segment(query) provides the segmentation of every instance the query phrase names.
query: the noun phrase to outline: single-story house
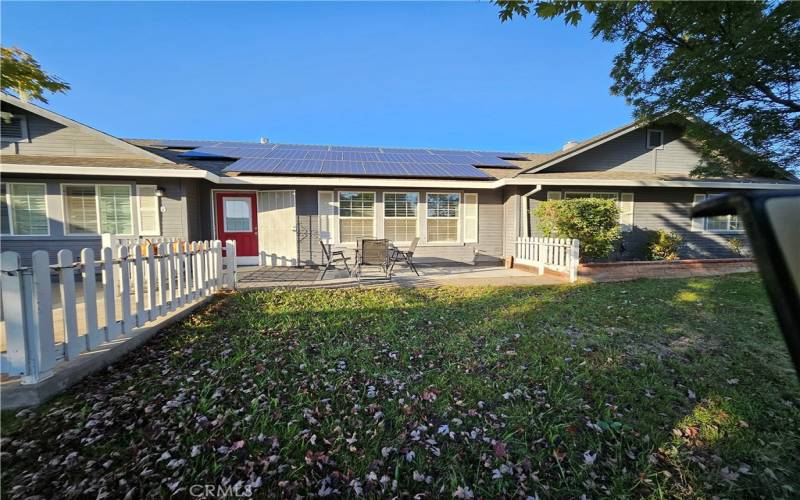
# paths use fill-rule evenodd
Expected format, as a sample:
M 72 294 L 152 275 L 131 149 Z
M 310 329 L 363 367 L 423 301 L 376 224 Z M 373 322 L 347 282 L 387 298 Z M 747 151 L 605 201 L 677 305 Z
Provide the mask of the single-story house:
M 621 209 L 621 225 L 625 236 L 615 259 L 640 259 L 649 230 L 675 230 L 684 237 L 683 257 L 734 257 L 728 238 L 745 238 L 736 216 L 691 219 L 690 206 L 708 196 L 739 189 L 800 188 L 796 179 L 736 178 L 694 178 L 689 175 L 701 159 L 691 142 L 683 138 L 680 121 L 667 116 L 655 123 L 634 122 L 582 142 L 569 142 L 558 152 L 543 154 L 301 145 L 202 141 L 120 139 L 4 93 L 2 97 L 2 193 L 1 230 L 2 249 L 19 252 L 26 261 L 35 249 L 58 250 L 100 246 L 102 232 L 125 236 L 236 240 L 241 264 L 306 265 L 322 263 L 319 240 L 345 248 L 354 248 L 357 238 L 386 237 L 401 247 L 418 235 L 417 260 L 466 263 L 496 262 L 513 255 L 516 238 L 537 234 L 530 210 L 542 200 L 590 196 L 616 199 Z

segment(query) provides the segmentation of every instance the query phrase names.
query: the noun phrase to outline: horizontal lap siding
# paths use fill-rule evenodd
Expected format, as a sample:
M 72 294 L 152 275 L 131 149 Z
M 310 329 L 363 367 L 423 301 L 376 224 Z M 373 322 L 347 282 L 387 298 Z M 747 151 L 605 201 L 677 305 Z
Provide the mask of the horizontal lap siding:
M 100 137 L 89 133 L 77 127 L 69 127 L 32 113 L 27 112 L 7 103 L 3 103 L 3 110 L 26 116 L 28 131 L 28 140 L 16 142 L 2 142 L 0 149 L 4 154 L 13 154 L 55 156 L 99 157 L 122 158 L 142 158 L 142 155 L 137 155 L 132 151 L 116 146 Z
M 549 168 L 545 172 L 609 171 L 660 174 L 687 175 L 697 166 L 700 159 L 698 152 L 685 140 L 681 138 L 681 129 L 673 127 L 653 127 L 664 131 L 664 149 L 647 149 L 646 144 L 646 129 L 642 128 L 635 130 L 608 142 L 595 147 Z
M 422 264 L 426 262 L 443 264 L 452 263 L 494 262 L 502 258 L 503 240 L 503 214 L 502 193 L 498 190 L 468 190 L 467 192 L 477 192 L 479 207 L 478 222 L 479 226 L 478 243 L 467 243 L 460 245 L 427 247 L 421 242 L 416 251 L 415 256 Z M 319 243 L 318 200 L 318 190 L 336 191 L 337 189 L 315 188 L 298 188 L 297 193 L 297 210 L 299 227 L 300 251 L 300 261 L 306 265 L 322 263 L 322 257 Z M 383 189 L 363 188 L 353 188 L 353 190 L 376 192 L 377 199 L 382 199 Z M 406 190 L 418 192 L 422 198 L 426 190 L 410 188 Z M 388 191 L 402 191 L 397 188 Z M 347 250 L 351 257 L 354 252 Z M 338 189 L 342 192 L 348 188 Z
M 547 191 L 597 191 L 634 193 L 634 230 L 623 234 L 624 252 L 614 255 L 611 259 L 637 260 L 645 257 L 648 243 L 653 232 L 661 229 L 677 232 L 684 240 L 680 257 L 687 258 L 717 258 L 736 257 L 728 242 L 732 238 L 737 238 L 746 243 L 747 238 L 745 233 L 733 233 L 725 234 L 691 231 L 690 211 L 695 193 L 715 192 L 701 189 L 606 187 L 605 188 L 546 186 L 543 190 L 532 197 L 531 210 L 538 203 L 546 200 Z M 542 235 L 537 229 L 536 219 L 532 217 L 532 235 Z
M 61 190 L 61 184 L 123 184 L 131 186 L 132 194 L 136 197 L 136 180 L 129 178 L 125 179 L 115 178 L 83 178 L 79 177 L 48 179 L 10 175 L 3 175 L 3 182 L 26 182 L 46 184 L 47 202 L 50 236 L 14 236 L 2 235 L 2 250 L 19 252 L 25 263 L 30 263 L 31 252 L 38 249 L 49 250 L 51 261 L 55 263 L 55 253 L 61 249 L 70 249 L 75 253 L 84 248 L 93 248 L 96 252 L 100 250 L 101 235 L 79 235 L 71 236 L 66 234 L 64 223 L 64 208 Z M 184 181 L 180 179 L 166 179 L 144 178 L 139 180 L 139 184 L 148 185 L 156 184 L 164 190 L 164 195 L 160 201 L 165 210 L 160 212 L 161 222 L 161 236 L 173 238 L 188 238 L 185 203 Z M 138 213 L 134 198 L 132 206 L 133 224 L 134 233 L 138 235 Z
M 503 245 L 504 255 L 509 256 L 514 256 L 516 238 L 521 235 L 519 231 L 518 223 L 520 211 L 520 203 L 519 189 L 514 186 L 510 186 L 503 189 L 503 225 Z

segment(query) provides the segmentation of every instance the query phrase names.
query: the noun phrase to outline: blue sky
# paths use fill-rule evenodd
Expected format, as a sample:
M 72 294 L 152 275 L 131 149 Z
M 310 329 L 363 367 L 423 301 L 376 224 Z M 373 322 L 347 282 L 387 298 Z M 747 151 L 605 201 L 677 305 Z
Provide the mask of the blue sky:
M 248 140 L 266 136 L 273 142 L 323 144 L 451 148 L 540 152 L 556 150 L 567 140 L 585 138 L 625 123 L 632 113 L 622 98 L 609 95 L 611 61 L 618 48 L 590 37 L 588 23 L 576 28 L 532 18 L 499 23 L 496 6 L 486 3 L 113 3 L 2 3 L 2 43 L 29 50 L 46 69 L 72 84 L 70 93 L 51 97 L 48 108 L 119 137 Z

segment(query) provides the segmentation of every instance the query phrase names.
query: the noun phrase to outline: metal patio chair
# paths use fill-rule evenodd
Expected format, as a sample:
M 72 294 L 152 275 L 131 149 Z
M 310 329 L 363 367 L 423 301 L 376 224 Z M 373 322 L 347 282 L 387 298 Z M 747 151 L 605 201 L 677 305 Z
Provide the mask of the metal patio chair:
M 343 263 L 349 275 L 351 275 L 351 271 L 348 264 L 349 257 L 346 257 L 343 250 L 332 250 L 321 238 L 319 241 L 323 252 L 325 264 L 320 280 L 324 279 L 324 277 L 329 268 L 333 267 L 335 270 L 337 261 Z
M 364 239 L 360 241 L 360 247 L 357 252 L 355 274 L 359 281 L 362 280 L 364 267 L 375 267 L 379 268 L 383 276 L 374 276 L 374 278 L 382 278 L 391 279 L 390 270 L 392 262 L 391 259 L 391 251 L 389 241 L 385 239 Z
M 418 276 L 420 275 L 413 262 L 413 256 L 420 239 L 419 237 L 415 237 L 412 241 L 408 249 L 404 251 L 398 248 L 395 248 L 392 256 L 392 262 L 389 270 L 390 274 L 394 266 L 398 261 L 403 260 L 410 269 Z

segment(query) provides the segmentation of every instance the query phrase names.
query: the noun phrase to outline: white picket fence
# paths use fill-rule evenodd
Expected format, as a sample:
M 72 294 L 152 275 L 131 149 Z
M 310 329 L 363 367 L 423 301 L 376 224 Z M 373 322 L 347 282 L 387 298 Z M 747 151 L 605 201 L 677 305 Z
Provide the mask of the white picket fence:
M 180 307 L 201 301 L 222 288 L 236 288 L 236 242 L 205 241 L 188 242 L 173 240 L 150 244 L 138 244 L 103 247 L 98 259 L 93 249 L 85 248 L 80 253 L 80 258 L 77 262 L 71 250 L 63 249 L 57 253 L 56 264 L 51 265 L 48 252 L 41 250 L 32 252 L 32 266 L 22 266 L 19 253 L 3 252 L 1 256 L 0 288 L 2 292 L 2 314 L 5 351 L 0 353 L 0 371 L 11 377 L 20 376 L 23 384 L 33 384 L 50 377 L 59 364 L 76 358 L 83 352 L 107 349 L 107 342 L 118 342 L 133 335 L 134 329 L 165 316 Z M 97 273 L 102 277 L 102 293 L 98 294 Z M 76 287 L 76 271 L 80 276 L 81 287 Z M 61 304 L 54 308 L 54 294 Z
M 520 237 L 516 239 L 514 261 L 517 263 L 538 268 L 539 275 L 543 274 L 545 269 L 549 269 L 567 274 L 571 282 L 576 282 L 579 262 L 579 251 L 580 247 L 579 240 L 537 237 Z

